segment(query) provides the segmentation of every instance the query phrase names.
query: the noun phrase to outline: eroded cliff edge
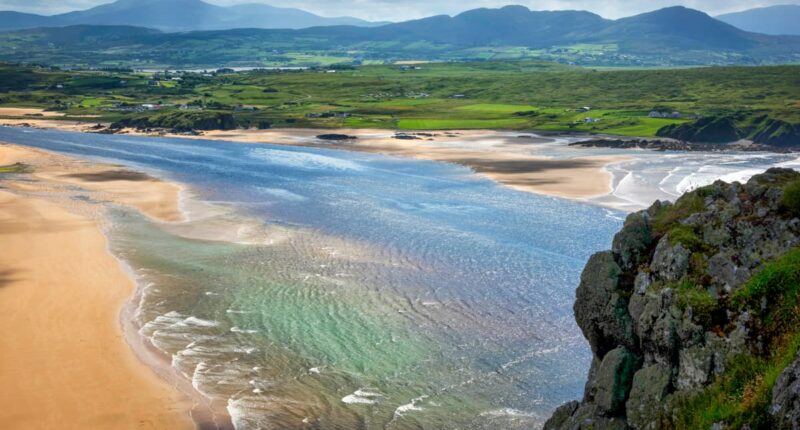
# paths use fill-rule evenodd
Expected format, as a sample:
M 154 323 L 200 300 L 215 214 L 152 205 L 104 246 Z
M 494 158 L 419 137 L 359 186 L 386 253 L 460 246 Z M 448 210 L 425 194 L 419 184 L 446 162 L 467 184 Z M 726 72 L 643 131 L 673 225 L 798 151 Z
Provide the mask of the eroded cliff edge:
M 772 169 L 744 184 L 719 182 L 684 195 L 673 204 L 658 202 L 647 210 L 631 214 L 613 241 L 612 250 L 592 255 L 584 270 L 574 306 L 576 319 L 591 346 L 594 356 L 582 400 L 562 405 L 545 425 L 545 429 L 723 429 L 756 428 L 800 429 L 800 255 L 800 173 L 785 169 Z

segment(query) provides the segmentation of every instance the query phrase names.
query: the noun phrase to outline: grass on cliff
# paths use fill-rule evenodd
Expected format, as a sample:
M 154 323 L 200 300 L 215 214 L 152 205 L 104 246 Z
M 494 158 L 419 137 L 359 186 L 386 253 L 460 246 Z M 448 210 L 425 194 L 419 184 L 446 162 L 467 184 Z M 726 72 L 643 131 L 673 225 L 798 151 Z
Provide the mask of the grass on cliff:
M 795 214 L 800 215 L 800 179 L 791 182 L 784 187 L 784 193 L 782 201 L 782 206 L 791 213 Z
M 772 429 L 769 412 L 773 387 L 780 374 L 797 356 L 800 346 L 800 264 L 800 248 L 796 248 L 778 259 L 767 264 L 744 286 L 735 292 L 731 299 L 733 307 L 749 311 L 756 321 L 762 321 L 761 325 L 751 328 L 760 331 L 769 342 L 769 353 L 760 355 L 752 354 L 742 354 L 733 358 L 727 363 L 725 374 L 707 388 L 697 393 L 675 397 L 674 405 L 677 412 L 673 424 L 676 429 L 692 429 L 711 428 L 714 423 L 724 422 L 731 428 L 740 428 L 748 423 L 752 429 Z M 765 300 L 770 305 L 764 308 L 761 303 Z

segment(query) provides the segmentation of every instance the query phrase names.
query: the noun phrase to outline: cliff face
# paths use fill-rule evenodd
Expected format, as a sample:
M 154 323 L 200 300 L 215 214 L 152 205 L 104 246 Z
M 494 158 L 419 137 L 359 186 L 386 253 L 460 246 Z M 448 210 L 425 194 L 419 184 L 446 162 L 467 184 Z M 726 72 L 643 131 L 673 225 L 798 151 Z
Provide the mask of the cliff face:
M 787 428 L 800 429 L 800 312 L 800 195 L 800 173 L 784 169 L 773 169 L 743 184 L 719 182 L 684 195 L 675 204 L 657 203 L 645 211 L 630 215 L 613 241 L 612 250 L 592 255 L 583 272 L 574 307 L 576 319 L 592 349 L 594 357 L 582 401 L 562 405 L 545 425 L 545 429 Z

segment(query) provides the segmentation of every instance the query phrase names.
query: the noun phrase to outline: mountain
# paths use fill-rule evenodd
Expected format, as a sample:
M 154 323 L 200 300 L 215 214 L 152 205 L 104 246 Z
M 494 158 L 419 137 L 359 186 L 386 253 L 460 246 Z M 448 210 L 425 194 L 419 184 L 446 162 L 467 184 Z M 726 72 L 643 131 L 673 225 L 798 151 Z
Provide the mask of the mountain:
M 463 47 L 519 46 L 537 49 L 586 43 L 603 44 L 617 44 L 623 51 L 639 53 L 670 52 L 683 50 L 742 51 L 777 45 L 783 46 L 785 41 L 747 32 L 717 20 L 702 12 L 684 7 L 672 7 L 617 20 L 607 20 L 592 13 L 580 11 L 532 11 L 522 6 L 507 6 L 499 9 L 475 9 L 453 17 L 438 16 L 377 27 L 347 30 L 337 27 L 302 30 L 307 35 L 334 38 L 338 41 L 361 42 L 390 41 L 417 41 Z M 793 44 L 798 39 L 790 39 Z
M 589 12 L 575 11 L 532 11 L 522 6 L 508 6 L 498 9 L 475 9 L 450 17 L 445 15 L 387 25 L 361 32 L 365 37 L 372 40 L 424 40 L 429 42 L 465 46 L 481 46 L 504 45 L 536 47 L 546 47 L 561 43 L 570 43 L 574 40 L 586 38 L 589 34 L 604 29 L 611 22 Z
M 800 35 L 800 5 L 781 5 L 769 7 L 759 8 L 717 16 L 717 19 L 747 31 L 773 35 Z
M 723 49 L 740 50 L 751 48 L 758 43 L 757 38 L 753 35 L 725 23 L 719 21 L 702 12 L 679 6 L 675 6 L 618 20 L 611 23 L 607 28 L 596 35 L 597 40 L 612 41 L 625 45 L 635 50 L 650 49 L 657 47 L 668 47 L 672 49 L 704 49 L 719 50 Z
M 683 7 L 673 7 L 618 20 L 607 20 L 592 13 L 576 11 L 531 11 L 519 5 L 496 9 L 475 9 L 452 17 L 444 15 L 374 27 L 324 26 L 301 29 L 242 29 L 170 33 L 158 32 L 139 35 L 110 37 L 109 30 L 96 26 L 80 26 L 80 31 L 69 27 L 22 30 L 0 34 L 0 60 L 68 65 L 108 65 L 189 67 L 292 65 L 316 65 L 312 60 L 322 54 L 349 62 L 354 59 L 387 60 L 463 60 L 492 58 L 496 55 L 517 55 L 587 65 L 704 65 L 792 63 L 800 61 L 800 36 L 772 36 L 747 32 L 717 20 L 701 12 Z M 157 0 L 123 0 L 83 13 L 82 17 L 101 17 L 106 23 L 128 5 Z M 196 26 L 210 26 L 208 9 L 199 9 L 183 15 L 184 21 Z M 169 27 L 167 17 L 148 18 L 148 14 L 137 15 L 131 12 L 125 22 L 139 25 L 146 19 L 155 27 Z M 194 4 L 200 0 L 169 0 L 169 5 Z M 59 32 L 71 33 L 66 43 Z M 67 14 L 66 20 L 76 19 L 74 14 Z M 76 30 L 84 39 L 73 37 Z
M 227 7 L 212 5 L 200 0 L 119 0 L 115 2 L 101 5 L 87 10 L 73 12 L 52 16 L 44 16 L 14 12 L 0 12 L 0 31 L 16 30 L 48 26 L 95 25 L 118 25 L 147 27 L 171 32 L 182 31 L 221 30 L 239 28 L 282 28 L 295 29 L 319 26 L 340 25 L 367 26 L 380 24 L 349 17 L 331 18 L 321 17 L 299 9 L 274 7 L 263 4 L 244 4 Z
M 46 26 L 51 24 L 51 21 L 49 17 L 31 14 L 9 11 L 0 11 L 0 31 L 16 30 Z
M 774 168 L 743 183 L 718 182 L 684 194 L 675 203 L 657 202 L 646 210 L 628 216 L 620 232 L 614 237 L 610 250 L 594 254 L 583 269 L 573 308 L 575 319 L 591 347 L 593 358 L 582 399 L 560 406 L 543 428 L 547 430 L 579 429 L 588 423 L 595 429 L 794 429 L 800 421 L 800 357 L 797 346 L 800 339 L 800 315 L 796 307 L 800 299 L 800 173 L 793 170 Z

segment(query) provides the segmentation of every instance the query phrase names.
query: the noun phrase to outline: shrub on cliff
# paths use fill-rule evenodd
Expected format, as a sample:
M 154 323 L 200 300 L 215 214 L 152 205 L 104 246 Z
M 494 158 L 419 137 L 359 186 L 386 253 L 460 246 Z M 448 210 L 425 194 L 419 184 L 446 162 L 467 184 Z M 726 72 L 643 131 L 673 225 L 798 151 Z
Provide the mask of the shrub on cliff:
M 784 193 L 782 201 L 783 206 L 789 211 L 795 214 L 800 215 L 800 180 L 796 180 L 791 182 L 784 187 Z

